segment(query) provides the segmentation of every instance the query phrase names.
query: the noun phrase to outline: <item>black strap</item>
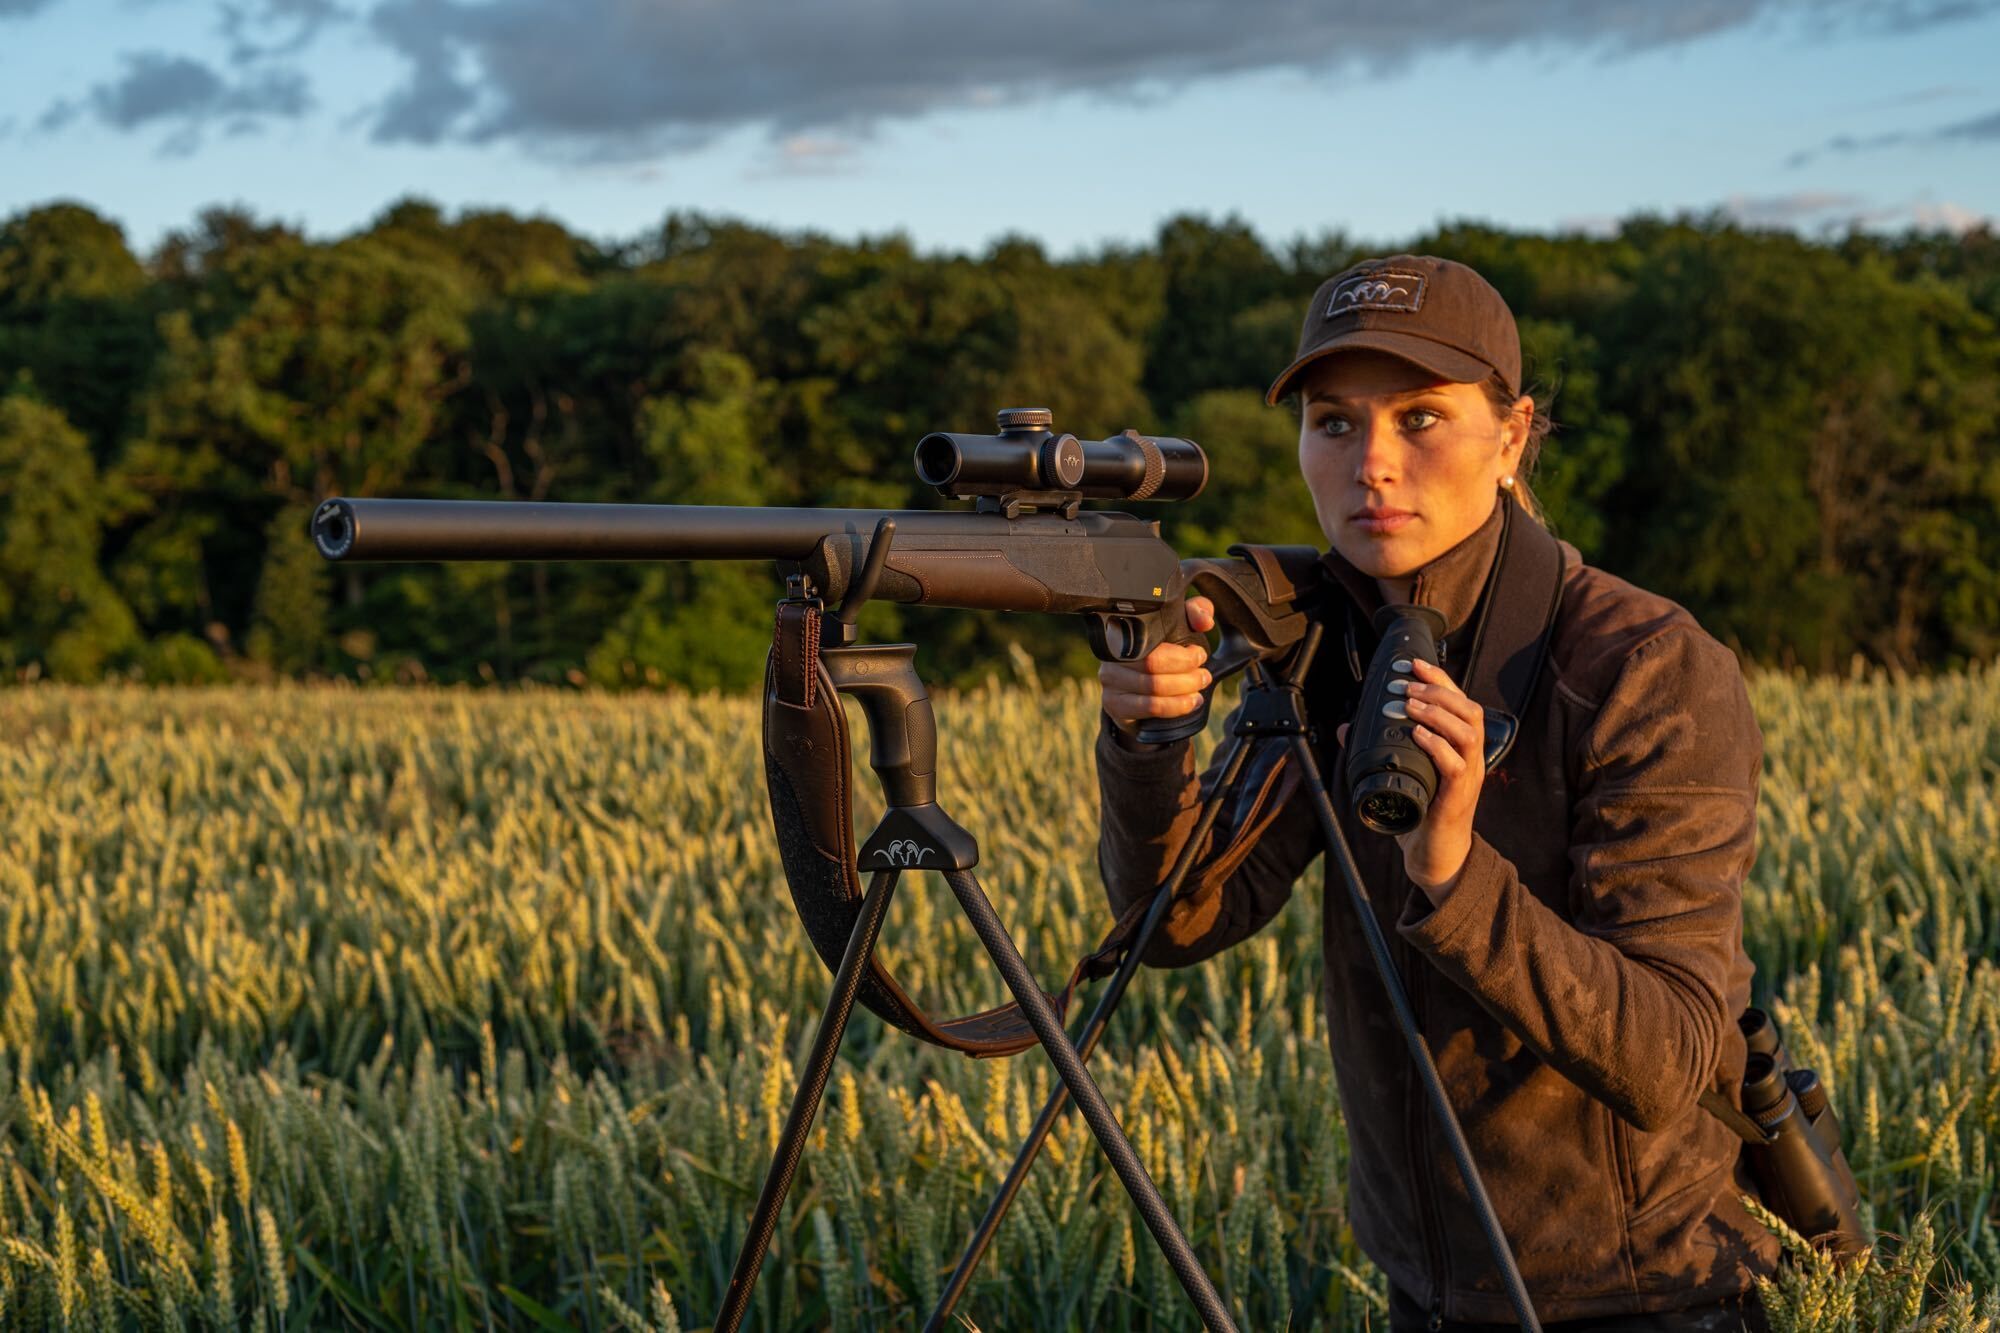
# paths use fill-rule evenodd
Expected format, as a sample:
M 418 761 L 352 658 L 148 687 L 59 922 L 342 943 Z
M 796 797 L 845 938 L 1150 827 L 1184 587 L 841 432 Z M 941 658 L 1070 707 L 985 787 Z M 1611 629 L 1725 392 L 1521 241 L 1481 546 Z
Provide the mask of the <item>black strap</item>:
M 1563 592 L 1564 560 L 1560 543 L 1546 528 L 1521 513 L 1518 504 L 1505 499 L 1498 550 L 1490 568 L 1461 688 L 1484 708 L 1505 710 L 1516 721 L 1525 718 L 1546 659 Z

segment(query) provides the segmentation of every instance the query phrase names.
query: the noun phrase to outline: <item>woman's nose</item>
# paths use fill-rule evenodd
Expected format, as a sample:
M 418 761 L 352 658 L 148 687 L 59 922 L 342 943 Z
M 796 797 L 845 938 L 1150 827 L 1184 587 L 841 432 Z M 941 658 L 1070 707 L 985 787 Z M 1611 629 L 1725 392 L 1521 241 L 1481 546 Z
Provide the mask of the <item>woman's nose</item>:
M 1356 444 L 1354 480 L 1360 485 L 1371 488 L 1394 479 L 1396 468 L 1393 446 L 1393 432 L 1378 430 L 1363 422 L 1354 428 L 1362 437 Z

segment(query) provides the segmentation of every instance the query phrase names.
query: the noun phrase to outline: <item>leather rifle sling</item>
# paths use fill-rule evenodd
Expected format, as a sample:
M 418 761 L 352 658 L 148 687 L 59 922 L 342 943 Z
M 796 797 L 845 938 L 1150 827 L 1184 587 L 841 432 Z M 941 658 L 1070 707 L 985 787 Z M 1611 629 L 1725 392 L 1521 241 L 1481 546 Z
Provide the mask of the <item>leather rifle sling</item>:
M 863 902 L 851 805 L 851 752 L 845 713 L 827 670 L 819 659 L 822 610 L 816 601 L 803 599 L 779 601 L 773 643 L 767 657 L 762 716 L 765 776 L 783 869 L 796 911 L 824 965 L 836 970 Z M 935 1019 L 898 984 L 878 953 L 871 955 L 856 998 L 886 1022 L 925 1041 L 977 1057 L 1007 1056 L 1035 1045 L 1035 1036 L 1015 1002 L 953 1019 Z M 1270 604 L 1293 602 L 1317 558 L 1311 547 L 1246 547 L 1236 548 L 1256 569 Z M 1080 982 L 1112 974 L 1143 917 L 1150 899 L 1142 899 L 1124 913 L 1096 949 L 1077 962 L 1059 993 L 1048 997 L 1061 1015 Z M 1268 775 L 1251 803 L 1266 825 L 1283 803 L 1269 801 L 1275 773 Z

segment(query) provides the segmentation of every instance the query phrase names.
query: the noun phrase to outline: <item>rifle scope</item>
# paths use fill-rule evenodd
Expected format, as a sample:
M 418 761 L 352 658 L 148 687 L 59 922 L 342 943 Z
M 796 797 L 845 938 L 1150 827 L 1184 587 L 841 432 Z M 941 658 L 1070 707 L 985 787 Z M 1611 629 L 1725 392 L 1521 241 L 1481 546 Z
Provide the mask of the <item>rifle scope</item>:
M 1198 445 L 1187 439 L 1143 436 L 1131 430 L 1104 440 L 1089 441 L 1051 431 L 1052 415 L 1047 408 L 1013 408 L 1000 410 L 998 435 L 977 435 L 937 432 L 924 436 L 916 446 L 915 465 L 919 479 L 949 498 L 997 496 L 1026 492 L 1065 492 L 1092 499 L 1143 500 L 1182 500 L 1200 493 L 1207 479 L 1207 460 Z

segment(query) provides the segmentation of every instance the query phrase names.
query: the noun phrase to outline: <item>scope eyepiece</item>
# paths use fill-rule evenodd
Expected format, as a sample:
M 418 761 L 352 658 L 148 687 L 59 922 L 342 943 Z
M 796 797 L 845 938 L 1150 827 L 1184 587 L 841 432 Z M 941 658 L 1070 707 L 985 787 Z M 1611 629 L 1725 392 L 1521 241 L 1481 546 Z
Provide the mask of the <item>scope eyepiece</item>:
M 1208 470 L 1205 455 L 1193 441 L 1169 437 L 1149 437 L 1131 431 L 1092 442 L 1052 430 L 1052 415 L 1046 408 L 1013 408 L 1000 411 L 998 435 L 981 435 L 935 432 L 922 437 L 915 450 L 915 468 L 920 479 L 950 499 L 1032 492 L 1065 492 L 1085 498 L 1123 500 L 1175 500 L 1191 498 L 1204 488 Z

